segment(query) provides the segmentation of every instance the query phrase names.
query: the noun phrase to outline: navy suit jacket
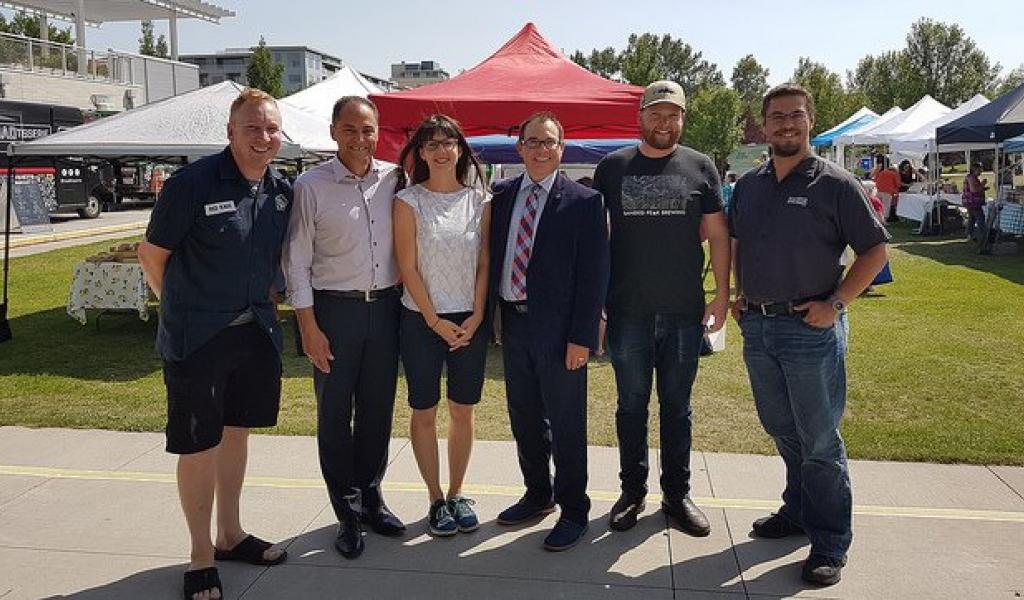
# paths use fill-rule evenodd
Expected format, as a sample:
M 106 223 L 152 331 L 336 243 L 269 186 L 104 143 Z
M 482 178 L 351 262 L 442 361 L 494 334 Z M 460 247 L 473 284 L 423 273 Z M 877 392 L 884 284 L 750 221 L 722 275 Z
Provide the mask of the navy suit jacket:
M 601 193 L 576 183 L 560 173 L 556 177 L 539 220 L 527 272 L 527 296 L 530 342 L 534 347 L 558 351 L 561 357 L 568 342 L 596 350 L 598 339 L 598 325 L 606 297 L 610 267 L 608 231 L 603 201 Z M 496 182 L 493 187 L 490 247 L 489 306 L 493 311 L 498 300 L 508 238 L 518 230 L 518 223 L 510 223 L 514 205 L 523 180 L 528 176 L 524 175 Z

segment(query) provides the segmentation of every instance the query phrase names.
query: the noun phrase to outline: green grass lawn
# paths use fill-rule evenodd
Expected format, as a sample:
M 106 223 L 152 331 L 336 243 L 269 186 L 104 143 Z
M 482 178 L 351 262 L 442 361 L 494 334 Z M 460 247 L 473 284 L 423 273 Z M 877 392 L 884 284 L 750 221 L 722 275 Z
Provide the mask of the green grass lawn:
M 853 304 L 850 317 L 849 400 L 843 431 L 851 456 L 861 458 L 1024 465 L 1024 301 L 1024 255 L 982 256 L 962 240 L 914 237 L 904 225 L 894 229 L 892 264 L 896 282 Z M 64 308 L 75 263 L 113 243 L 107 242 L 12 260 L 10 321 L 15 339 L 0 345 L 0 424 L 104 428 L 135 431 L 159 431 L 163 428 L 165 406 L 159 359 L 154 352 L 155 314 L 147 324 L 131 314 L 106 315 L 84 327 L 65 315 Z M 774 448 L 757 421 L 742 361 L 737 327 L 730 321 L 727 350 L 703 360 L 694 393 L 696 449 L 708 451 L 774 453 Z M 294 354 L 294 342 L 288 338 L 280 424 L 271 433 L 312 435 L 315 429 L 315 408 L 308 362 Z M 590 369 L 590 443 L 614 446 L 614 376 L 608 361 L 597 361 Z M 504 402 L 500 352 L 491 350 L 483 399 L 478 410 L 478 439 L 511 439 Z M 399 384 L 394 433 L 405 437 L 409 418 L 403 379 Z M 652 443 L 657 443 L 656 417 L 652 416 Z

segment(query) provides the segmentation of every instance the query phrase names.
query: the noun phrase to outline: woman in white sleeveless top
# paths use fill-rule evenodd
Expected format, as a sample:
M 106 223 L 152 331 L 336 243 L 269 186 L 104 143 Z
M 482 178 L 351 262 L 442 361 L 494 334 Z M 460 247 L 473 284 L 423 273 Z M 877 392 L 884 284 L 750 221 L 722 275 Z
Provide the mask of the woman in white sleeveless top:
M 473 501 L 463 496 L 461 490 L 470 457 L 474 434 L 474 406 L 481 398 L 487 350 L 488 334 L 482 325 L 485 309 L 489 253 L 490 194 L 485 190 L 483 172 L 457 123 L 444 115 L 433 115 L 424 121 L 402 151 L 399 164 L 411 174 L 410 186 L 398 192 L 394 208 L 394 246 L 404 286 L 400 346 L 412 410 L 410 435 L 416 461 L 429 493 L 428 528 L 433 535 L 444 536 L 476 530 L 479 522 L 471 507 Z M 440 485 L 436 416 L 440 395 L 440 380 L 443 368 L 447 367 L 447 392 L 450 421 L 448 439 L 449 486 L 445 496 Z

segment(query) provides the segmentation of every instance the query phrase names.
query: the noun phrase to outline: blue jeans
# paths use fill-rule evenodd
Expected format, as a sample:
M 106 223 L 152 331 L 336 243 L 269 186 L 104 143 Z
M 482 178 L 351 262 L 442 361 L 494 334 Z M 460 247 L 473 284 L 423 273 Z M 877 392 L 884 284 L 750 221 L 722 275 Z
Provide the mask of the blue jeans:
M 648 460 L 648 408 L 655 371 L 660 409 L 660 432 L 662 473 L 660 483 L 666 498 L 680 499 L 690 492 L 690 455 L 692 440 L 691 391 L 696 374 L 703 335 L 703 325 L 671 313 L 645 316 L 610 315 L 607 328 L 607 348 L 615 371 L 618 396 L 616 424 L 620 458 L 620 475 L 622 491 L 632 498 L 641 498 L 647 494 Z
M 768 317 L 758 313 L 748 312 L 741 317 L 740 327 L 744 340 L 744 356 L 759 417 L 766 432 L 772 437 L 786 465 L 786 485 L 783 495 L 782 515 L 803 527 L 811 543 L 811 553 L 839 559 L 846 555 L 852 539 L 851 519 L 852 497 L 845 446 L 838 429 L 845 408 L 846 394 L 845 358 L 847 343 L 847 319 L 845 311 L 837 319 L 835 325 L 826 329 L 814 328 L 804 323 L 801 315 Z

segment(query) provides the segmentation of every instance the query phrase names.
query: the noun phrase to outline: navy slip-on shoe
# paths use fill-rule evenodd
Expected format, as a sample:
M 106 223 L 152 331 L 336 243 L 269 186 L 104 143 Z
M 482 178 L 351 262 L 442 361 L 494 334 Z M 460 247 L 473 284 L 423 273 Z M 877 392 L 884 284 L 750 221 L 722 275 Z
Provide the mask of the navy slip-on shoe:
M 555 511 L 555 505 L 553 501 L 546 504 L 539 504 L 529 501 L 524 498 L 501 512 L 497 518 L 497 523 L 501 525 L 515 525 L 540 518 Z
M 568 550 L 578 544 L 582 539 L 588 528 L 588 524 L 580 524 L 563 518 L 559 520 L 544 541 L 543 547 L 548 551 L 557 552 Z

